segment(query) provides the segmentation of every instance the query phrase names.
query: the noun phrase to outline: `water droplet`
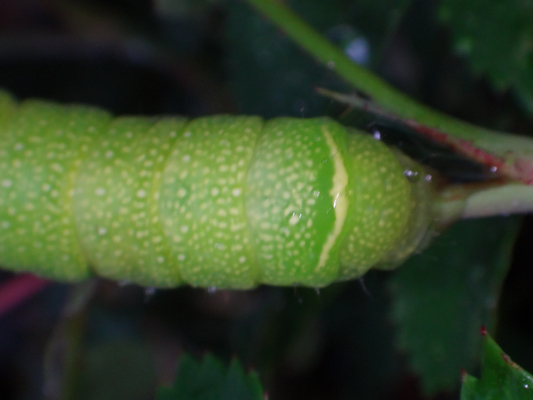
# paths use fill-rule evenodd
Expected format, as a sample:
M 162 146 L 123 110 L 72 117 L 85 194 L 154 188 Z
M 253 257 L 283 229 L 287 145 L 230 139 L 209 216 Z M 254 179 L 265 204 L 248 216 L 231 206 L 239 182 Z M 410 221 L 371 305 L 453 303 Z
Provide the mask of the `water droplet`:
M 379 130 L 375 129 L 373 132 L 373 136 L 375 140 L 381 140 L 381 134 Z
M 145 289 L 145 297 L 144 301 L 147 302 L 154 296 L 157 291 L 157 288 L 155 287 L 148 287 L 146 288 Z
M 412 182 L 416 182 L 418 179 L 418 171 L 415 171 L 407 169 L 405 170 L 404 171 L 404 175 Z
M 207 292 L 210 294 L 212 294 L 216 293 L 217 289 L 217 287 L 215 286 L 211 286 L 207 288 Z
M 308 108 L 307 103 L 306 101 L 302 99 L 299 99 L 295 101 L 292 108 L 295 113 L 301 115 L 299 116 L 304 117 Z
M 368 63 L 370 56 L 370 47 L 368 41 L 362 37 L 358 37 L 347 44 L 344 51 L 347 56 L 353 61 L 358 64 L 366 65 Z
M 340 24 L 331 28 L 326 32 L 326 36 L 334 43 L 343 50 L 347 57 L 357 64 L 367 64 L 370 60 L 370 45 L 367 39 L 363 36 L 353 27 L 347 24 Z M 335 67 L 333 66 L 328 64 L 329 69 Z

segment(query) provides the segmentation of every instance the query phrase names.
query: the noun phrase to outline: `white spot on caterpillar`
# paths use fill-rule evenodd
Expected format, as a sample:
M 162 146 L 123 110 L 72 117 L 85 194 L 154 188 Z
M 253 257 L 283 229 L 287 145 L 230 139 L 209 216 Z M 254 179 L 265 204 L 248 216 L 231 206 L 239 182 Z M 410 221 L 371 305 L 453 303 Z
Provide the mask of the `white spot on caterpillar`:
M 181 232 L 183 233 L 187 233 L 189 229 L 190 228 L 186 225 L 182 225 L 180 229 Z
M 2 181 L 2 186 L 8 188 L 6 187 L 11 187 L 12 185 L 12 181 L 7 179 L 3 180 Z
M 104 228 L 99 228 L 98 233 L 100 234 L 98 235 L 103 235 L 107 233 L 107 230 Z
M 290 235 L 290 230 L 286 227 L 282 227 L 279 231 L 287 237 L 291 236 Z
M 164 257 L 160 256 L 158 257 L 157 258 L 157 262 L 159 263 L 163 263 L 164 261 Z
M 273 240 L 273 237 L 274 236 L 262 233 L 258 235 L 260 239 L 266 242 L 269 242 Z
M 142 189 L 141 189 L 137 191 L 137 197 L 142 198 L 144 198 L 146 195 L 146 191 Z
M 289 222 L 290 225 L 295 225 L 297 224 L 299 220 L 299 216 L 298 216 L 295 214 L 294 214 L 290 217 Z
M 185 260 L 186 258 L 187 257 L 183 254 L 179 254 L 178 256 L 178 260 L 181 261 Z
M 244 263 L 246 261 L 246 257 L 242 256 L 243 257 L 240 257 L 238 261 L 240 262 L 238 263 Z
M 211 193 L 212 196 L 217 196 L 219 193 L 219 189 L 215 187 L 215 188 L 212 189 L 210 193 Z
M 105 194 L 105 189 L 100 187 L 95 190 L 95 194 L 99 196 L 101 196 Z
M 246 225 L 245 223 L 242 223 L 238 224 L 232 224 L 230 227 L 230 231 L 233 232 L 244 229 Z
M 240 195 L 241 195 L 242 190 L 238 188 L 232 190 L 232 195 L 236 197 Z

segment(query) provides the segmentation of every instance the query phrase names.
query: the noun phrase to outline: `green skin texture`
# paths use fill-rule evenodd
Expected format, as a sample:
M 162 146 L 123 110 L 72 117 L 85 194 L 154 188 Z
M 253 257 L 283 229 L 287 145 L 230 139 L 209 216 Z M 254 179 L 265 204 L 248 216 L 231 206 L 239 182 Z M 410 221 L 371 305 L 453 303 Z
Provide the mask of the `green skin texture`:
M 231 289 L 248 289 L 260 284 L 323 287 L 333 282 L 359 277 L 375 265 L 385 268 L 397 265 L 418 247 L 427 229 L 426 217 L 428 185 L 409 181 L 404 174 L 405 167 L 420 168 L 404 156 L 397 156 L 384 144 L 361 132 L 350 130 L 327 118 L 304 119 L 282 118 L 267 121 L 251 116 L 217 116 L 194 119 L 174 118 L 113 117 L 101 109 L 79 106 L 64 106 L 32 99 L 18 104 L 5 91 L 0 94 L 0 265 L 14 271 L 30 271 L 41 276 L 63 281 L 78 281 L 96 275 L 152 287 L 172 287 L 184 284 Z

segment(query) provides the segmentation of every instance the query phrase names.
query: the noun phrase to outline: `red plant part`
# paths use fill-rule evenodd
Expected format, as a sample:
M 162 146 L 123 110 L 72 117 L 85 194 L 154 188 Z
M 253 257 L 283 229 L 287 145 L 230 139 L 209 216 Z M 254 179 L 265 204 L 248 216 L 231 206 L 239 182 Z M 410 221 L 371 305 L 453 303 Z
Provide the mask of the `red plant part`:
M 533 185 L 533 164 L 531 160 L 523 159 L 517 159 L 509 165 L 504 159 L 477 147 L 473 146 L 471 141 L 457 138 L 433 128 L 422 125 L 412 120 L 406 120 L 402 122 L 419 133 L 437 143 L 445 145 L 455 152 L 462 155 L 466 156 L 475 161 L 490 168 L 490 170 L 500 177 L 519 181 L 528 185 Z
M 426 137 L 435 142 L 446 146 L 457 153 L 466 156 L 479 163 L 489 167 L 496 177 L 518 181 L 528 185 L 533 185 L 533 160 L 525 158 L 516 157 L 510 152 L 502 158 L 473 145 L 472 141 L 461 139 L 427 126 L 421 124 L 413 120 L 407 120 L 399 117 L 370 100 L 362 97 L 358 94 L 348 95 L 338 93 L 322 88 L 315 88 L 319 93 L 342 103 L 397 123 L 405 125 L 414 130 L 421 135 Z
M 25 301 L 39 292 L 52 283 L 49 281 L 30 274 L 23 274 L 21 275 L 16 275 L 0 285 L 0 317 L 6 314 L 18 306 Z

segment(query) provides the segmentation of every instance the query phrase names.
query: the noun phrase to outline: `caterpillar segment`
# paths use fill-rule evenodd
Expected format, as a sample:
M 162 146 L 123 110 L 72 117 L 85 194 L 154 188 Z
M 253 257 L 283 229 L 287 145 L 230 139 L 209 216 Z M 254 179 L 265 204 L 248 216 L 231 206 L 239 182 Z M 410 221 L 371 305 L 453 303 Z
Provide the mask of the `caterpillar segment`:
M 31 271 L 39 275 L 62 281 L 78 281 L 93 275 L 155 287 L 171 287 L 187 284 L 197 287 L 245 289 L 261 284 L 323 287 L 333 282 L 358 277 L 374 266 L 394 264 L 417 248 L 427 230 L 429 218 L 414 216 L 421 210 L 429 214 L 429 184 L 413 183 L 404 176 L 405 156 L 398 156 L 381 142 L 363 133 L 347 128 L 328 118 L 303 119 L 279 118 L 268 121 L 252 116 L 210 116 L 191 120 L 180 118 L 113 117 L 101 109 L 79 106 L 65 106 L 34 100 L 17 103 L 2 91 L 0 100 L 0 266 L 15 271 Z

